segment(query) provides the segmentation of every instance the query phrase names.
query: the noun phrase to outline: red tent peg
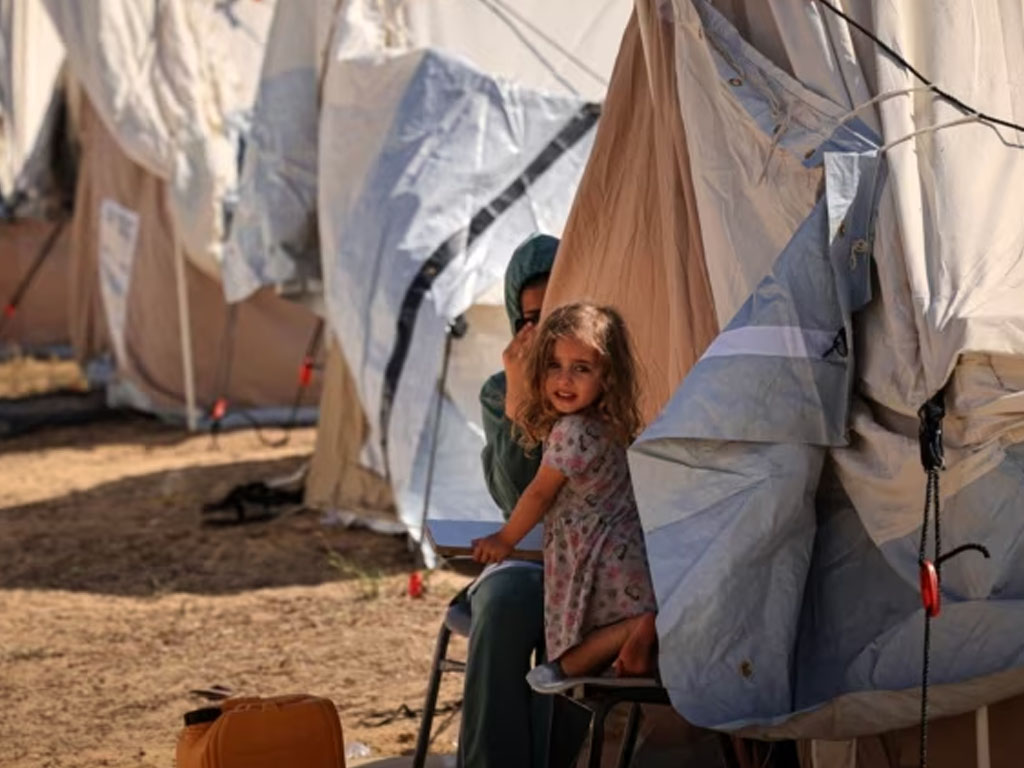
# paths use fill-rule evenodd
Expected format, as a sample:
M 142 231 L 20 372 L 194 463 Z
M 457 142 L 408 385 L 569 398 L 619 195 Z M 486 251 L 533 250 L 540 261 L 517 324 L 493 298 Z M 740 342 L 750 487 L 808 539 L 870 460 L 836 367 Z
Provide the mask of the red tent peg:
M 228 402 L 226 398 L 221 397 L 216 400 L 211 412 L 211 416 L 214 421 L 221 421 L 224 417 L 227 411 L 228 406 Z
M 408 589 L 408 595 L 412 598 L 420 598 L 423 594 L 423 581 L 421 573 L 418 571 L 414 571 L 409 574 Z
M 922 604 L 928 617 L 935 617 L 939 615 L 941 608 L 941 599 L 938 576 L 934 565 L 930 560 L 925 560 L 920 563 L 919 573 Z
M 313 368 L 314 366 L 313 361 L 311 357 L 305 357 L 301 366 L 299 374 L 299 383 L 301 387 L 308 387 L 312 379 Z

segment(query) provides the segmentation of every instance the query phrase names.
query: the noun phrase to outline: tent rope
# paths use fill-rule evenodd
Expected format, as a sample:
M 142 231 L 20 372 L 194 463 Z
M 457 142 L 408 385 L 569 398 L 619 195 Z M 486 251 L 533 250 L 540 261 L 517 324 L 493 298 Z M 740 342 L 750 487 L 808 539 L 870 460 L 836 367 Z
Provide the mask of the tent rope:
M 875 34 L 827 0 L 816 0 L 819 4 L 844 20 L 870 39 L 895 62 L 907 70 L 944 100 L 967 115 L 975 117 L 978 121 L 987 122 L 1009 128 L 1024 133 L 1024 125 L 984 113 L 972 107 L 953 95 L 936 85 L 890 46 L 878 38 Z
M 304 394 L 311 383 L 324 331 L 324 320 L 319 318 L 307 346 L 299 369 L 297 389 L 292 403 L 290 416 L 284 427 L 284 434 L 276 439 L 270 439 L 264 433 L 263 426 L 252 414 L 249 409 L 241 409 L 233 412 L 242 418 L 254 428 L 258 439 L 265 447 L 274 448 L 282 447 L 289 442 L 291 432 L 297 424 L 299 411 Z M 223 394 L 216 399 L 210 414 L 211 419 L 210 430 L 212 447 L 216 447 L 217 436 L 221 428 L 221 423 L 229 410 L 227 397 Z
M 10 298 L 4 304 L 2 314 L 0 314 L 0 333 L 4 330 L 6 325 L 17 313 L 26 293 L 39 272 L 43 264 L 51 253 L 68 220 L 67 218 L 62 218 L 56 224 L 47 237 L 32 263 L 15 288 Z
M 209 413 L 211 421 L 210 431 L 211 437 L 211 447 L 216 447 L 222 420 L 226 414 L 229 406 L 227 395 L 229 389 L 234 352 L 235 331 L 238 308 L 237 302 L 229 305 L 222 339 L 214 390 L 216 396 Z
M 921 597 L 924 613 L 921 696 L 921 713 L 919 755 L 921 768 L 927 768 L 928 705 L 929 678 L 931 663 L 931 620 L 939 615 L 941 608 L 941 563 L 969 550 L 978 551 L 988 559 L 991 555 L 983 545 L 972 543 L 962 545 L 945 554 L 942 550 L 939 472 L 944 468 L 944 453 L 942 421 L 945 415 L 944 390 L 940 390 L 919 409 L 919 445 L 921 462 L 926 474 L 926 489 L 918 561 Z M 927 559 L 928 529 L 934 508 L 934 560 Z

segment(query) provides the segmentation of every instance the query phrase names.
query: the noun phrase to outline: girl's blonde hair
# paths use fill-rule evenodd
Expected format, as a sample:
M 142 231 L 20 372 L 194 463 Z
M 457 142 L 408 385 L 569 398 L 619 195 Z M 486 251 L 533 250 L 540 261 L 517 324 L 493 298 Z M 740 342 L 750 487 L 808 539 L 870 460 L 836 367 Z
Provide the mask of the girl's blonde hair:
M 518 440 L 528 451 L 546 439 L 555 423 L 561 416 L 548 401 L 544 392 L 548 366 L 557 340 L 573 338 L 595 350 L 598 354 L 602 392 L 591 407 L 599 418 L 607 424 L 615 441 L 625 446 L 632 442 L 642 427 L 638 403 L 637 373 L 628 332 L 622 318 L 615 309 L 589 303 L 576 303 L 557 308 L 543 322 L 539 329 L 528 362 L 527 381 L 528 391 L 526 399 L 517 412 Z

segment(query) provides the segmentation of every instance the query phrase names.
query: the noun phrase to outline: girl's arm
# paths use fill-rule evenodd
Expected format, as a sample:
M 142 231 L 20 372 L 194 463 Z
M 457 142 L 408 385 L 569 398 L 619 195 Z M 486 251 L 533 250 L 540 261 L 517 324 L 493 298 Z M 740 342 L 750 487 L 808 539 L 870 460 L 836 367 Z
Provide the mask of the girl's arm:
M 507 558 L 522 539 L 544 516 L 550 507 L 566 479 L 565 475 L 548 465 L 542 465 L 535 476 L 520 497 L 508 521 L 499 532 L 487 537 L 473 541 L 473 558 L 480 562 L 499 562 Z

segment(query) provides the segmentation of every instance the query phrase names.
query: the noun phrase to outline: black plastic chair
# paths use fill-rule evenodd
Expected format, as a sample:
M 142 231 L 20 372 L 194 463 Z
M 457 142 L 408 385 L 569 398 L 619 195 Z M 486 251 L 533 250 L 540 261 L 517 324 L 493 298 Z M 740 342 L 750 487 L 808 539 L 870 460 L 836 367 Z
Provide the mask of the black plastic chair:
M 590 712 L 587 764 L 588 768 L 600 768 L 603 757 L 607 717 L 614 708 L 622 704 L 629 704 L 629 713 L 616 765 L 620 768 L 628 768 L 634 756 L 642 712 L 642 705 L 647 704 L 671 706 L 667 691 L 652 680 L 638 681 L 638 685 L 624 685 L 622 680 L 610 679 L 605 683 L 589 678 L 586 682 L 570 685 L 556 695 L 564 697 Z M 720 749 L 726 768 L 738 768 L 731 737 L 723 733 L 719 733 Z
M 465 589 L 451 601 L 445 615 L 437 639 L 412 766 L 412 768 L 424 768 L 431 741 L 431 733 L 442 676 L 447 672 L 465 672 L 465 660 L 450 659 L 447 655 L 449 642 L 452 634 L 464 637 L 469 637 L 471 621 L 470 605 Z

